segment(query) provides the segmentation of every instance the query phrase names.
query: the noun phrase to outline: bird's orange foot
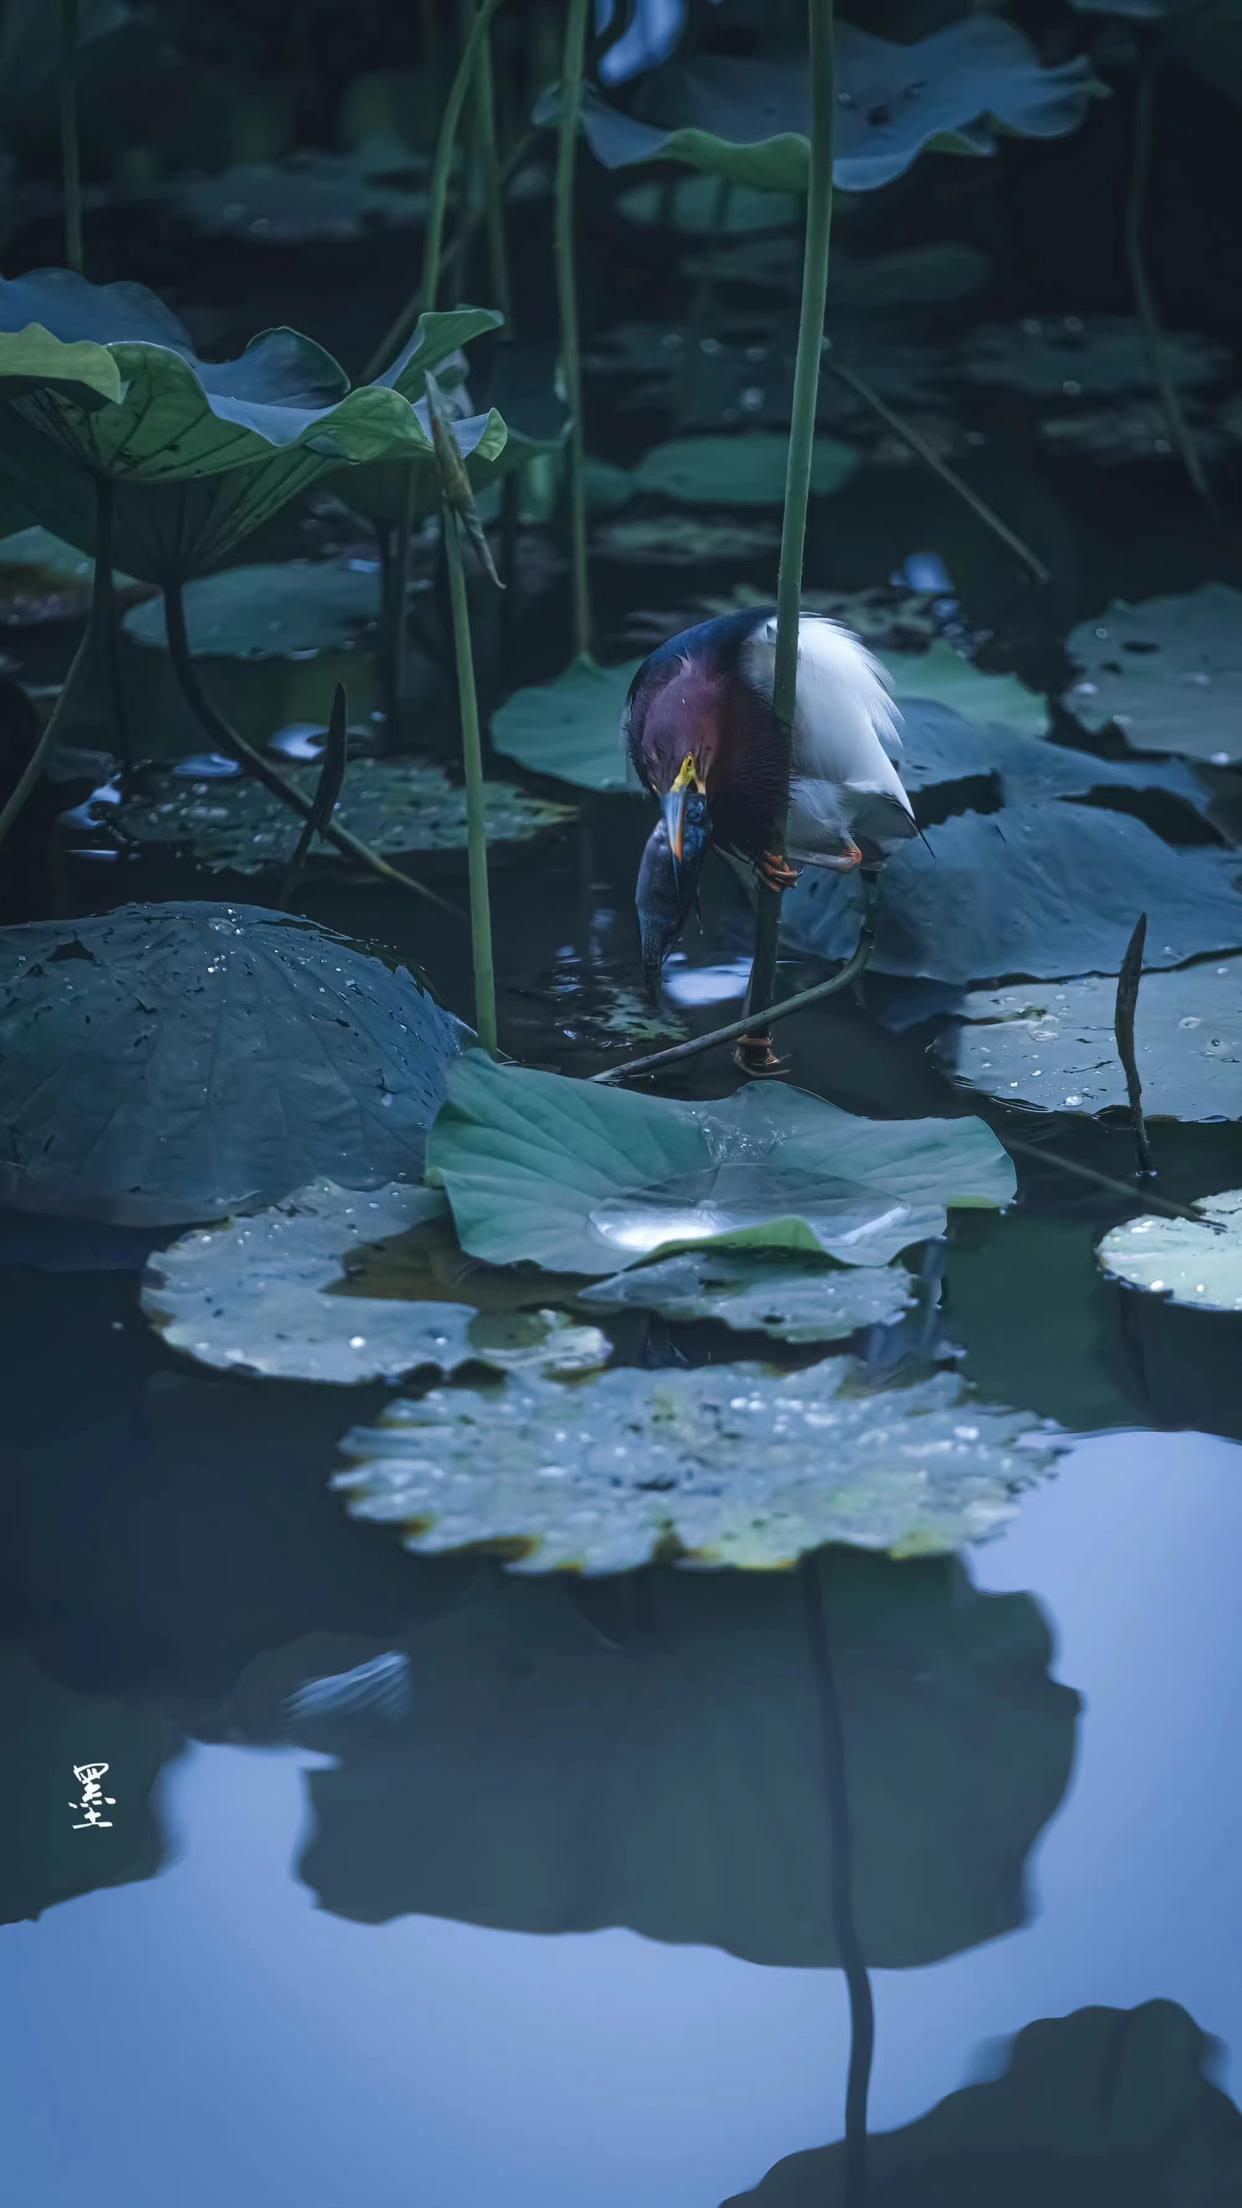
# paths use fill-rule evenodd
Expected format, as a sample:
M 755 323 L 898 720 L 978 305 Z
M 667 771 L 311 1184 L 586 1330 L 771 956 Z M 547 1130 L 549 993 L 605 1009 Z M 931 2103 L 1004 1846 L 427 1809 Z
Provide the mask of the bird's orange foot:
M 756 864 L 756 872 L 766 887 L 778 893 L 794 887 L 800 876 L 800 869 L 792 867 L 782 855 L 774 853 L 765 853 Z
M 844 873 L 854 870 L 864 863 L 862 851 L 852 841 L 844 854 L 839 857 L 826 857 L 820 862 L 825 869 Z
M 770 1033 L 765 1031 L 743 1035 L 735 1042 L 734 1061 L 737 1068 L 752 1078 L 765 1078 L 778 1077 L 786 1071 L 791 1062 L 790 1058 L 780 1056 L 774 1052 Z

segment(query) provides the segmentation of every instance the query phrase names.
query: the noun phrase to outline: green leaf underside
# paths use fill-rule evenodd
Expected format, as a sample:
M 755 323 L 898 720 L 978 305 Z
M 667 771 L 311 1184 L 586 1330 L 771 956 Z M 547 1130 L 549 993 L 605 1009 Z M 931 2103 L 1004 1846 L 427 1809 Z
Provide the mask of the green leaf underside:
M 494 1264 L 527 1260 L 549 1270 L 608 1275 L 662 1252 L 702 1245 L 792 1249 L 823 1253 L 847 1264 L 883 1265 L 908 1246 L 943 1232 L 946 1205 L 1004 1205 L 1014 1193 L 1013 1167 L 999 1144 L 979 1120 L 875 1121 L 860 1119 L 799 1091 L 756 1086 L 718 1104 L 684 1104 L 530 1070 L 498 1066 L 474 1051 L 457 1067 L 428 1151 L 428 1179 L 446 1189 L 463 1249 Z
M 1089 1114 L 1127 1107 L 1127 1091 L 1113 1033 L 1116 984 L 1112 978 L 1085 976 L 1041 989 L 1034 985 L 968 996 L 960 1009 L 960 1021 L 938 1038 L 935 1056 L 960 1085 L 1006 1100 Z M 1136 1052 L 1146 1118 L 1207 1122 L 1242 1118 L 1242 957 L 1222 963 L 1206 961 L 1174 972 L 1148 972 L 1141 983 L 1136 1024 Z
M 1105 1274 L 1127 1286 L 1165 1297 L 1168 1301 L 1189 1308 L 1242 1314 L 1242 1190 L 1232 1190 L 1196 1199 L 1196 1206 L 1211 1224 L 1150 1214 L 1115 1227 L 1098 1245 L 1097 1256 Z
M 1190 593 L 1158 597 L 1133 605 L 1115 600 L 1104 613 L 1074 628 L 1067 639 L 1067 655 L 1081 672 L 1062 702 L 1089 731 L 1115 722 L 1134 749 L 1181 754 L 1222 764 L 1242 759 L 1242 591 L 1213 581 Z
M 776 1570 L 831 1542 L 906 1556 L 933 1555 L 990 1535 L 1013 1515 L 1015 1494 L 1049 1469 L 1061 1441 L 1024 1414 L 978 1405 L 955 1376 L 946 1374 L 879 1394 L 858 1392 L 865 1369 L 837 1356 L 797 1374 L 777 1377 L 755 1364 L 656 1374 L 620 1367 L 575 1386 L 516 1378 L 488 1394 L 437 1390 L 417 1402 L 397 1401 L 374 1427 L 355 1430 L 343 1444 L 352 1468 L 336 1477 L 352 1515 L 399 1527 L 407 1547 L 432 1554 L 480 1545 L 516 1551 L 516 1571 L 578 1570 L 592 1575 L 632 1570 L 659 1559 L 748 1570 Z
M 579 1300 L 588 1307 L 650 1310 L 673 1322 L 716 1321 L 736 1331 L 765 1333 L 780 1340 L 806 1343 L 844 1339 L 860 1328 L 894 1323 L 913 1303 L 912 1281 L 904 1270 L 891 1266 L 832 1266 L 816 1257 L 729 1249 L 706 1254 L 691 1250 L 641 1265 L 584 1289 Z
M 168 1345 L 210 1367 L 259 1376 L 340 1385 L 399 1380 L 427 1367 L 449 1375 L 466 1366 L 567 1373 L 606 1364 L 612 1346 L 596 1328 L 570 1325 L 551 1312 L 483 1313 L 469 1304 L 349 1293 L 346 1286 L 351 1263 L 365 1248 L 440 1220 L 448 1210 L 443 1196 L 420 1185 L 392 1184 L 369 1195 L 320 1179 L 277 1206 L 184 1236 L 152 1261 L 142 1289 L 142 1308 Z

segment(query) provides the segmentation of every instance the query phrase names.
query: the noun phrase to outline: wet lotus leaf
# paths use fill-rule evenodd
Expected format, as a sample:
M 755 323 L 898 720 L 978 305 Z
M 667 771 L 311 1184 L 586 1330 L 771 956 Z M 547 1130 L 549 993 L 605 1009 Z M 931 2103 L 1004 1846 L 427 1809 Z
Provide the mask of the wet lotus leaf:
M 244 775 L 199 780 L 181 770 L 145 772 L 142 793 L 108 812 L 109 824 L 144 848 L 184 850 L 209 872 L 255 875 L 286 866 L 297 838 L 297 825 L 288 806 L 254 779 Z M 464 788 L 439 766 L 412 756 L 351 758 L 333 820 L 388 857 L 466 848 L 467 824 Z M 573 817 L 572 810 L 489 777 L 484 788 L 489 845 L 523 842 Z M 356 863 L 331 844 L 316 839 L 308 865 L 336 870 Z M 320 770 L 317 765 L 284 769 L 286 780 L 313 798 Z
M 639 660 L 605 668 L 580 657 L 551 682 L 516 691 L 493 715 L 491 725 L 492 748 L 531 772 L 546 775 L 581 788 L 613 792 L 631 789 L 624 748 L 618 732 L 620 717 Z
M 893 1323 L 914 1301 L 911 1275 L 895 1267 L 836 1267 L 810 1256 L 717 1250 L 708 1255 L 688 1250 L 603 1280 L 582 1291 L 584 1305 L 652 1311 L 674 1322 L 713 1320 L 737 1331 L 754 1331 L 792 1342 L 823 1342 L 844 1338 L 863 1327 Z
M 901 701 L 901 775 L 908 792 L 937 789 L 987 776 L 1007 802 L 1054 797 L 1070 797 L 1107 789 L 1162 790 L 1200 813 L 1209 798 L 1203 780 L 1193 767 L 1181 760 L 1112 760 L 1020 731 L 1016 726 L 990 726 L 946 706 L 924 701 L 918 695 L 919 674 L 904 671 L 919 664 L 908 655 L 888 655 L 889 671 L 903 670 L 896 684 Z
M 1211 2077 L 1215 2046 L 1177 2003 L 1156 1999 L 1130 2011 L 1095 2006 L 1026 2026 L 1009 2044 L 1004 2072 L 953 2093 L 917 2121 L 890 2132 L 871 2132 L 867 2147 L 870 2182 L 885 2208 L 927 2208 L 932 2201 L 1004 2202 L 1006 2208 L 1101 2208 L 1104 2202 L 1125 2202 L 1128 2208 L 1169 2208 L 1172 2202 L 1223 2203 L 1242 2193 L 1242 2115 Z M 723 2208 L 848 2208 L 851 2191 L 844 2142 L 787 2156 L 753 2189 L 730 2197 Z
M 1135 605 L 1115 600 L 1102 615 L 1078 625 L 1067 638 L 1067 653 L 1080 673 L 1062 702 L 1089 731 L 1116 722 L 1133 748 L 1183 754 L 1221 764 L 1242 758 L 1242 591 L 1214 581 L 1190 593 L 1152 598 Z
M 1126 464 L 1145 459 L 1178 459 L 1177 447 L 1171 435 L 1168 414 L 1158 397 L 1137 396 L 1070 413 L 1043 415 L 1038 426 L 1040 438 L 1052 451 L 1076 457 L 1084 455 L 1105 465 Z M 1195 450 L 1205 459 L 1218 457 L 1227 445 L 1227 425 L 1218 426 L 1183 403 L 1183 413 Z
M 469 1034 L 400 968 L 394 972 L 341 937 L 302 920 L 245 905 L 193 902 L 122 907 L 101 916 L 13 927 L 0 936 L 0 1122 L 5 1128 L 0 1201 L 17 1209 L 133 1225 L 163 1226 L 219 1217 L 247 1203 L 272 1202 L 323 1173 L 359 1189 L 422 1175 L 425 1133 L 443 1094 L 445 1070 Z
M 906 665 L 922 641 L 930 642 L 937 634 L 936 602 L 932 595 L 904 590 L 898 586 L 876 586 L 856 592 L 804 589 L 800 600 L 804 611 L 825 614 L 862 638 L 873 650 L 906 653 Z M 648 650 L 681 630 L 713 617 L 772 605 L 771 593 L 749 583 L 738 583 L 726 591 L 705 593 L 676 610 L 665 606 L 642 609 L 628 617 L 627 634 L 633 642 Z
M 345 154 L 300 149 L 279 162 L 238 164 L 217 174 L 177 180 L 161 185 L 161 205 L 201 235 L 261 247 L 350 239 L 423 221 L 427 208 L 426 167 L 399 140 L 369 139 Z
M 189 642 L 193 656 L 263 660 L 354 649 L 380 615 L 380 588 L 377 570 L 342 557 L 319 561 L 300 560 L 234 567 L 186 585 L 183 596 Z M 157 596 L 130 611 L 123 624 L 126 635 L 142 647 L 167 650 L 166 614 L 162 597 Z
M 645 565 L 699 565 L 710 562 L 753 561 L 770 553 L 779 543 L 779 528 L 773 523 L 675 514 L 626 516 L 599 525 L 592 532 L 592 555 Z
M 494 1063 L 477 1050 L 458 1062 L 428 1147 L 427 1178 L 449 1196 L 460 1243 L 472 1255 L 498 1265 L 523 1260 L 560 1272 L 607 1275 L 659 1253 L 703 1244 L 779 1248 L 825 1253 L 847 1264 L 882 1265 L 910 1245 L 944 1232 L 946 1206 L 1004 1205 L 1014 1193 L 1013 1166 L 993 1134 L 978 1119 L 877 1121 L 856 1117 L 805 1093 L 764 1083 L 718 1102 L 692 1103 L 636 1095 L 614 1087 Z
M 1242 1313 L 1242 1190 L 1232 1190 L 1196 1199 L 1196 1208 L 1204 1214 L 1203 1222 L 1152 1214 L 1127 1221 L 1111 1230 L 1098 1245 L 1097 1255 L 1106 1275 L 1132 1288 L 1164 1296 L 1170 1302 L 1190 1308 Z
M 865 1390 L 865 1368 L 839 1355 L 795 1374 L 777 1375 L 754 1363 L 654 1373 L 621 1366 L 574 1386 L 518 1376 L 487 1392 L 436 1389 L 418 1401 L 397 1398 L 374 1426 L 351 1431 L 342 1445 L 351 1467 L 334 1478 L 353 1516 L 399 1527 L 404 1545 L 422 1554 L 491 1546 L 510 1552 L 514 1571 L 610 1574 L 664 1561 L 747 1570 L 778 1570 L 830 1542 L 906 1557 L 933 1555 L 991 1535 L 1016 1513 L 1015 1495 L 1048 1471 L 1063 1442 L 1027 1414 L 978 1404 L 956 1375 L 944 1373 L 878 1393 Z
M 1090 1114 L 1127 1106 L 1127 1090 L 1114 1038 L 1115 982 L 1111 977 L 1084 976 L 1041 990 L 1031 986 L 969 995 L 960 1009 L 961 1021 L 937 1039 L 936 1056 L 947 1072 L 964 1086 L 1001 1099 Z M 1205 962 L 1171 973 L 1147 973 L 1142 981 L 1135 1027 L 1136 1054 L 1147 1118 L 1205 1122 L 1242 1118 L 1242 957 L 1222 963 Z
M 635 185 L 618 194 L 615 204 L 618 212 L 627 220 L 644 227 L 671 228 L 679 234 L 726 239 L 772 232 L 801 222 L 800 197 L 733 185 L 722 211 L 717 181 L 707 175 L 692 175 L 677 181 L 671 194 L 661 179 Z
M 844 23 L 836 27 L 837 100 L 834 179 L 843 191 L 872 190 L 902 174 L 926 147 L 987 155 L 995 150 L 994 124 L 1007 133 L 1041 137 L 1062 136 L 1080 125 L 1095 87 L 1085 58 L 1044 69 L 1033 47 L 1012 25 L 975 15 L 909 45 L 892 44 Z M 709 55 L 652 72 L 641 91 L 642 114 L 625 114 L 588 88 L 582 123 L 595 154 L 610 169 L 665 158 L 763 190 L 805 192 L 809 165 L 809 83 L 804 59 L 772 60 Z M 546 105 L 538 119 L 552 119 Z
M 966 373 L 977 384 L 1025 391 L 1034 396 L 1077 398 L 1084 394 L 1151 393 L 1152 364 L 1139 320 L 1123 317 L 1099 316 L 1087 321 L 1071 316 L 1063 318 L 1031 318 L 1015 325 L 978 327 L 965 340 L 963 359 Z M 1227 347 L 1193 334 L 1164 331 L 1161 336 L 1161 369 L 1177 387 L 1191 389 L 1221 380 L 1229 375 L 1233 357 Z
M 1049 716 L 1047 700 L 1028 689 L 1016 676 L 986 673 L 943 639 L 936 639 L 923 654 L 894 653 L 886 662 L 897 698 L 929 699 L 962 715 L 1035 736 L 1046 734 Z
M 274 1207 L 188 1234 L 152 1259 L 142 1290 L 142 1308 L 170 1346 L 211 1367 L 265 1377 L 345 1385 L 399 1379 L 429 1367 L 450 1375 L 465 1366 L 482 1364 L 502 1371 L 531 1368 L 558 1374 L 590 1370 L 608 1362 L 612 1345 L 596 1328 L 570 1325 L 551 1312 L 483 1313 L 469 1304 L 348 1292 L 351 1261 L 367 1247 L 422 1227 L 448 1210 L 443 1197 L 422 1186 L 393 1184 L 368 1195 L 320 1179 Z
M 1117 972 L 1140 911 L 1149 915 L 1146 963 L 1155 968 L 1175 967 L 1199 955 L 1242 948 L 1242 901 L 1235 884 L 1241 870 L 1236 853 L 1208 849 L 1174 850 L 1133 817 L 1052 799 L 1009 805 L 999 814 L 965 813 L 948 818 L 894 852 L 881 871 L 874 915 L 875 971 L 937 980 L 956 986 L 1008 979 Z M 862 896 L 852 879 L 808 871 L 783 901 L 789 940 L 827 959 L 846 958 L 857 944 Z
M 645 357 L 635 362 L 636 376 L 618 402 L 625 408 L 675 408 L 681 426 L 701 432 L 740 425 L 749 434 L 787 428 L 790 419 L 794 370 L 793 350 L 746 332 L 734 342 L 706 336 L 691 353 L 678 333 L 667 333 L 661 343 L 651 331 Z M 833 353 L 891 405 L 910 417 L 935 398 L 945 375 L 944 359 L 926 345 L 846 325 L 838 331 Z M 819 383 L 816 412 L 820 424 L 850 422 L 870 432 L 876 431 L 875 414 L 857 394 L 831 372 L 831 359 Z
M 694 505 L 779 506 L 783 502 L 788 438 L 759 431 L 738 436 L 699 436 L 674 440 L 648 451 L 638 466 L 634 478 L 640 491 Z M 825 496 L 842 488 L 858 470 L 859 456 L 853 449 L 825 436 L 815 440 L 811 474 L 811 494 Z

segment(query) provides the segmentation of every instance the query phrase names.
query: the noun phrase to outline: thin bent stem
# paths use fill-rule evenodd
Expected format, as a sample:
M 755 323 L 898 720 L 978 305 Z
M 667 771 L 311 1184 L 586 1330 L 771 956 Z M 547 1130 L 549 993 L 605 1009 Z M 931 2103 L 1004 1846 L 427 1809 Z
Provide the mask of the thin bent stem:
M 305 820 L 313 815 L 315 801 L 290 782 L 221 715 L 202 689 L 190 650 L 180 581 L 169 581 L 163 587 L 169 651 L 173 669 L 188 706 L 214 744 L 235 759 L 265 787 Z M 455 909 L 433 891 L 396 868 L 334 819 L 322 831 L 325 840 L 380 878 L 396 884 L 458 918 Z
M 830 978 L 775 1004 L 769 1004 L 756 1014 L 749 1011 L 739 1020 L 688 1041 L 608 1069 L 589 1078 L 600 1084 L 610 1084 L 633 1076 L 655 1072 L 698 1056 L 710 1049 L 739 1039 L 753 1028 L 756 1018 L 770 1025 L 849 986 L 865 970 L 872 948 L 870 937 L 864 933 L 849 960 Z
M 561 76 L 555 192 L 555 255 L 564 393 L 570 416 L 568 447 L 568 499 L 571 555 L 574 656 L 591 656 L 593 631 L 589 583 L 585 448 L 574 236 L 575 190 L 589 0 L 569 0 Z
M 1042 585 L 1050 581 L 1050 572 L 1044 563 L 983 499 L 931 447 L 916 429 L 891 409 L 879 393 L 854 371 L 829 354 L 827 364 L 829 370 L 898 435 L 935 475 L 945 482 L 991 531 L 1018 556 Z
M 1124 1181 L 1018 1137 L 1006 1129 L 998 1132 L 998 1139 L 1011 1151 L 1052 1167 L 1067 1175 L 1084 1180 L 1123 1198 L 1131 1203 L 1138 1202 L 1167 1216 L 1184 1219 L 1219 1232 L 1225 1231 L 1218 1222 L 1213 1221 L 1194 1206 L 1184 1205 L 1144 1189 L 1140 1191 Z
M 810 163 L 801 299 L 779 568 L 773 710 L 785 755 L 784 785 L 774 832 L 783 853 L 788 805 L 788 778 L 796 697 L 800 598 L 826 302 L 832 207 L 834 102 L 833 0 L 808 0 L 809 66 L 811 93 Z M 770 1004 L 774 996 L 781 901 L 780 891 L 759 887 L 755 944 L 748 998 L 750 1011 Z M 770 1054 L 756 1045 L 755 1066 Z
M 1136 306 L 1142 324 L 1151 372 L 1169 424 L 1170 432 L 1191 485 L 1210 510 L 1215 510 L 1214 496 L 1181 406 L 1179 395 L 1165 365 L 1163 336 L 1148 275 L 1143 240 L 1148 182 L 1150 173 L 1156 55 L 1148 54 L 1140 66 L 1135 102 L 1133 152 L 1125 214 L 1125 250 Z
M 468 599 L 462 557 L 460 527 L 457 516 L 445 505 L 441 514 L 448 573 L 457 670 L 467 811 L 469 884 L 476 1023 L 480 1043 L 495 1058 L 498 1046 L 487 851 L 485 796 L 480 731 L 471 642 Z
M 59 78 L 59 113 L 62 165 L 66 264 L 81 276 L 84 266 L 81 202 L 81 172 L 77 96 L 79 0 L 61 0 L 61 48 Z

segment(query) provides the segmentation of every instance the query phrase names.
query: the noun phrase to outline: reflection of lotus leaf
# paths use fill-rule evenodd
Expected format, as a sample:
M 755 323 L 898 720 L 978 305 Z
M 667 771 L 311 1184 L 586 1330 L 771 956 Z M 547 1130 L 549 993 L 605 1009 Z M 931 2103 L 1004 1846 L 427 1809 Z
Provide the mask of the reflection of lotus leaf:
M 546 1269 L 603 1276 L 662 1252 L 701 1245 L 793 1249 L 827 1254 L 845 1264 L 884 1265 L 903 1249 L 943 1232 L 946 1206 L 997 1206 L 1014 1193 L 1013 1167 L 997 1140 L 979 1119 L 868 1121 L 798 1090 L 753 1085 L 730 1099 L 700 1104 L 648 1097 L 548 1073 L 497 1065 L 477 1050 L 458 1061 L 428 1147 L 427 1178 L 446 1189 L 463 1249 L 489 1263 L 533 1262 Z
M 780 506 L 784 497 L 788 440 L 783 436 L 760 431 L 736 436 L 702 436 L 673 440 L 646 453 L 634 477 L 639 490 L 684 503 L 747 507 Z M 812 495 L 828 495 L 843 487 L 859 467 L 858 455 L 849 447 L 825 436 L 815 440 L 811 471 Z
M 424 1367 L 450 1374 L 466 1365 L 482 1365 L 501 1370 L 533 1369 L 560 1374 L 592 1369 L 608 1361 L 612 1346 L 595 1328 L 568 1326 L 549 1311 L 483 1315 L 472 1305 L 345 1292 L 345 1283 L 361 1251 L 438 1219 L 446 1210 L 444 1199 L 425 1187 L 394 1184 L 369 1195 L 320 1180 L 273 1208 L 185 1236 L 153 1260 L 143 1288 L 143 1309 L 169 1345 L 219 1369 L 271 1377 L 339 1384 L 401 1379 Z
M 371 1923 L 417 1912 L 545 1935 L 623 1925 L 657 1941 L 709 1945 L 769 1967 L 825 1968 L 839 1965 L 829 1906 L 831 1868 L 816 1703 L 797 1585 L 789 1578 L 655 1573 L 640 1581 L 578 1587 L 503 1578 L 407 1640 L 415 1705 L 408 1726 L 382 1756 L 349 1724 L 314 1739 L 342 1762 L 309 1778 L 316 1825 L 300 1869 L 323 1908 Z M 979 1595 L 957 1563 L 901 1565 L 837 1553 L 818 1560 L 844 1732 L 854 1849 L 855 1909 L 865 1957 L 874 1967 L 917 1967 L 1003 1935 L 1025 1921 L 1024 1860 L 1064 1792 L 1072 1759 L 1077 1696 L 1049 1678 L 1050 1638 L 1037 1608 L 1025 1595 Z
M 894 1322 L 913 1301 L 913 1285 L 907 1272 L 895 1267 L 835 1267 L 804 1255 L 721 1250 L 708 1255 L 688 1250 L 601 1281 L 581 1292 L 586 1306 L 653 1311 L 672 1321 L 714 1320 L 736 1331 L 755 1331 L 793 1342 L 822 1342 L 844 1338 L 863 1327 Z
M 152 1227 L 218 1217 L 248 1202 L 271 1202 L 327 1171 L 344 1184 L 372 1188 L 392 1179 L 421 1176 L 425 1132 L 443 1093 L 445 1069 L 467 1033 L 399 968 L 395 973 L 336 934 L 282 914 L 251 907 L 196 902 L 119 908 L 100 917 L 9 929 L 0 941 L 0 1121 L 6 1129 L 0 1200 L 18 1209 Z
M 1001 1099 L 1084 1113 L 1127 1106 L 1126 1084 L 1114 1040 L 1115 981 L 1087 975 L 1040 990 L 1031 986 L 969 996 L 959 1008 L 961 1023 L 940 1036 L 935 1052 L 941 1063 L 961 1084 Z M 1136 1025 L 1136 1050 L 1147 1116 L 1196 1122 L 1242 1118 L 1242 958 L 1199 964 L 1174 973 L 1150 973 L 1143 979 Z
M 1151 358 L 1140 322 L 1126 318 L 1102 316 L 1087 322 L 1072 316 L 1059 321 L 1032 319 L 1015 325 L 977 328 L 966 340 L 964 362 L 967 374 L 978 384 L 1023 390 L 1035 396 L 1076 398 L 1084 394 L 1149 393 L 1152 382 Z M 1229 374 L 1232 359 L 1228 348 L 1191 334 L 1162 332 L 1160 342 L 1161 369 L 1173 383 L 1185 389 L 1212 383 Z
M 1115 601 L 1103 615 L 1077 626 L 1067 640 L 1068 656 L 1081 672 L 1063 702 L 1087 729 L 1098 730 L 1114 720 L 1134 748 L 1185 754 L 1223 765 L 1242 756 L 1242 593 L 1228 585 L 1212 581 L 1192 593 L 1154 598 L 1133 606 Z
M 900 846 L 883 868 L 874 916 L 875 970 L 965 986 L 990 980 L 1117 972 L 1140 911 L 1149 917 L 1147 966 L 1169 969 L 1210 951 L 1225 952 L 1242 946 L 1242 900 L 1236 888 L 1237 854 L 1207 849 L 1175 851 L 1135 818 L 1056 800 L 1008 805 L 1000 814 L 961 813 L 929 829 L 930 850 L 919 840 Z M 853 880 L 806 872 L 783 902 L 789 939 L 827 959 L 847 958 L 857 942 L 862 906 Z
M 517 1377 L 490 1391 L 436 1390 L 418 1400 L 396 1399 L 373 1426 L 355 1429 L 342 1444 L 351 1466 L 334 1479 L 354 1517 L 398 1527 L 406 1548 L 429 1554 L 475 1547 L 499 1548 L 517 1571 L 613 1574 L 660 1561 L 774 1571 L 831 1542 L 906 1557 L 934 1555 L 989 1536 L 1015 1515 L 1015 1496 L 1049 1468 L 1063 1441 L 1027 1414 L 980 1403 L 954 1373 L 871 1391 L 865 1368 L 839 1355 L 791 1375 L 774 1375 L 756 1363 L 653 1373 L 621 1366 L 575 1384 Z
M 1115 2203 L 1121 2208 L 1210 2208 L 1242 2196 L 1242 2115 L 1208 2076 L 1212 2045 L 1181 2007 L 1161 1999 L 1131 2011 L 1091 2008 L 1031 2024 L 1011 2042 L 1008 2066 L 1000 2076 L 953 2093 L 917 2122 L 869 2139 L 868 2158 L 876 2208 L 929 2208 L 932 2202 L 1004 2204 L 1004 2208 L 1100 2208 Z M 840 2144 L 789 2156 L 752 2191 L 730 2197 L 724 2208 L 849 2208 L 845 2146 Z
M 1204 1215 L 1203 1222 L 1152 1214 L 1127 1221 L 1111 1230 L 1099 1243 L 1097 1255 L 1106 1274 L 1132 1288 L 1149 1291 L 1187 1308 L 1242 1313 L 1242 1189 L 1197 1199 L 1196 1208 Z
M 873 190 L 900 175 L 929 145 L 982 155 L 995 151 L 994 122 L 1009 133 L 1040 137 L 1062 136 L 1080 125 L 1094 89 L 1089 63 L 1077 58 L 1044 70 L 1031 44 L 1010 24 L 976 14 L 909 46 L 892 44 L 843 23 L 835 31 L 838 96 L 833 177 L 844 191 Z M 595 154 L 609 168 L 664 158 L 763 189 L 791 192 L 807 189 L 810 91 L 805 61 L 708 56 L 653 72 L 643 86 L 643 119 L 620 111 L 589 90 L 582 121 Z
M 603 791 L 625 791 L 629 786 L 624 749 L 618 732 L 621 712 L 639 663 L 636 659 L 617 667 L 601 668 L 591 660 L 578 659 L 553 681 L 516 691 L 493 716 L 491 726 L 492 748 L 532 772 L 547 775 L 578 787 Z

